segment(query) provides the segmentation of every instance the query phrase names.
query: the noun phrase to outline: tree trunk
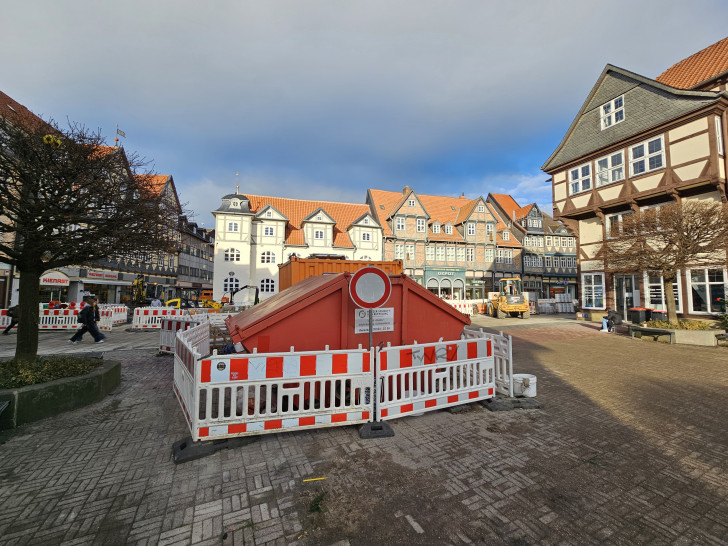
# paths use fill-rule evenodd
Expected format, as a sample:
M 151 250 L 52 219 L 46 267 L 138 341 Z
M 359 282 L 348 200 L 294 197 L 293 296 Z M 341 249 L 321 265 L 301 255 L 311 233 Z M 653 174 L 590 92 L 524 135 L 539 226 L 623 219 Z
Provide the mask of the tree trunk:
M 677 323 L 676 304 L 673 288 L 673 284 L 676 279 L 674 278 L 668 278 L 663 275 L 663 294 L 667 309 L 667 320 L 671 323 Z
M 38 348 L 39 324 L 39 305 L 40 299 L 39 288 L 41 272 L 25 270 L 20 272 L 19 304 L 21 309 L 21 315 L 19 319 L 15 359 L 29 361 L 36 359 Z

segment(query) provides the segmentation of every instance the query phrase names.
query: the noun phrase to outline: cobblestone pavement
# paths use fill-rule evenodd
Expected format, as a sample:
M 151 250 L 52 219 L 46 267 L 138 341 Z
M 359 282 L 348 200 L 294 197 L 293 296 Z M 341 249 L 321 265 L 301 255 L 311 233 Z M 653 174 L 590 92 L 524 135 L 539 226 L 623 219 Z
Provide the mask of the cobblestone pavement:
M 395 437 L 361 441 L 355 427 L 267 435 L 249 445 L 176 466 L 172 461 L 171 444 L 189 434 L 172 390 L 172 357 L 154 357 L 154 350 L 112 351 L 104 356 L 123 361 L 121 386 L 102 402 L 0 434 L 0 543 L 5 544 L 690 544 L 728 544 L 728 454 L 726 392 L 728 385 L 728 349 L 666 345 L 599 333 L 597 325 L 570 321 L 495 323 L 477 319 L 478 326 L 501 329 L 514 336 L 515 372 L 534 373 L 542 409 L 491 412 L 476 403 L 460 414 L 440 411 L 392 422 Z

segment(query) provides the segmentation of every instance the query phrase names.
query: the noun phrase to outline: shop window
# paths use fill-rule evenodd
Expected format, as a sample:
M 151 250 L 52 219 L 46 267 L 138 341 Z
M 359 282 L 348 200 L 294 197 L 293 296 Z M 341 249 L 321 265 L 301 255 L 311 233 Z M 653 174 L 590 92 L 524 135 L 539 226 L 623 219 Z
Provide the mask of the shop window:
M 589 309 L 605 309 L 604 300 L 604 294 L 605 290 L 603 273 L 582 273 L 582 307 Z
M 726 269 L 716 268 L 700 268 L 698 269 L 690 269 L 687 274 L 689 301 L 689 309 L 691 313 L 704 314 L 725 312 L 726 284 Z

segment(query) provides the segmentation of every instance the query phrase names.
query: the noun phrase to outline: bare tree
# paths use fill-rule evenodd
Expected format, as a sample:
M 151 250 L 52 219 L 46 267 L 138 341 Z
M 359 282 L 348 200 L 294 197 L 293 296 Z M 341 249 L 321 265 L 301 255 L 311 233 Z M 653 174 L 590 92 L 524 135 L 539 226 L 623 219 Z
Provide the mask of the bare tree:
M 16 359 L 31 359 L 37 356 L 40 276 L 47 270 L 69 265 L 90 265 L 109 256 L 159 250 L 170 250 L 174 244 L 178 210 L 163 203 L 153 189 L 150 173 L 136 173 L 146 166 L 135 154 L 127 156 L 122 148 L 108 147 L 100 134 L 75 124 L 62 131 L 54 121 L 12 119 L 0 118 L 0 255 L 4 261 L 15 266 L 20 273 L 19 302 L 22 308 L 16 348 Z
M 676 304 L 672 288 L 680 272 L 690 267 L 709 266 L 723 266 L 727 263 L 728 241 L 728 206 L 717 202 L 692 200 L 683 200 L 623 216 L 621 226 L 616 227 L 608 234 L 599 254 L 604 261 L 606 271 L 612 273 L 650 272 L 662 275 L 668 321 L 677 322 Z

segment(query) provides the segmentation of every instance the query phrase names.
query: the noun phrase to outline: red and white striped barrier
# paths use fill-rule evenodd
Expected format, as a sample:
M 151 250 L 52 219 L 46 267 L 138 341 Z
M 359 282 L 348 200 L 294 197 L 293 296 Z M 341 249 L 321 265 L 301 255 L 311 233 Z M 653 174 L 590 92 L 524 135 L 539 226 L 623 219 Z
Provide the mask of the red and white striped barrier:
M 381 390 L 377 406 L 377 421 L 385 420 L 444 408 L 485 399 L 495 396 L 494 362 L 491 340 L 485 338 L 384 348 L 379 351 L 377 368 L 378 386 Z
M 513 380 L 512 337 L 501 332 L 499 335 L 486 333 L 482 328 L 478 330 L 464 329 L 462 336 L 465 339 L 488 339 L 490 342 L 494 361 L 496 392 L 510 397 L 514 397 L 513 388 Z
M 111 311 L 111 320 L 114 325 L 121 324 L 125 324 L 128 319 L 128 306 L 121 304 L 102 304 L 98 307 L 103 310 Z
M 8 327 L 11 322 L 11 317 L 7 314 L 8 310 L 7 309 L 4 309 L 0 310 L 0 328 L 4 329 Z M 17 328 L 17 324 L 14 328 L 15 329 Z
M 182 408 L 194 441 L 357 424 L 391 419 L 490 398 L 502 388 L 496 380 L 497 373 L 512 382 L 511 339 L 501 335 L 466 330 L 462 340 L 381 349 L 375 352 L 380 362 L 375 366 L 372 352 L 361 348 L 353 350 L 298 352 L 261 354 L 208 355 L 210 347 L 210 322 L 205 322 L 176 332 L 175 349 L 174 391 Z M 496 361 L 503 369 L 496 373 Z M 375 386 L 381 390 L 374 396 Z
M 135 309 L 132 325 L 133 329 L 160 329 L 162 320 L 166 318 L 185 315 L 185 310 L 172 308 L 158 307 L 144 307 Z
M 44 309 L 39 312 L 39 330 L 74 330 L 81 327 L 78 318 L 79 309 Z M 111 331 L 113 325 L 112 312 L 107 310 L 99 309 L 100 319 L 98 326 L 100 330 Z M 5 328 L 11 323 L 11 318 L 7 314 L 7 310 L 0 310 L 0 328 Z
M 177 332 L 186 330 L 208 320 L 205 315 L 192 316 L 182 315 L 162 319 L 160 330 L 160 343 L 159 352 L 175 353 L 175 342 Z

